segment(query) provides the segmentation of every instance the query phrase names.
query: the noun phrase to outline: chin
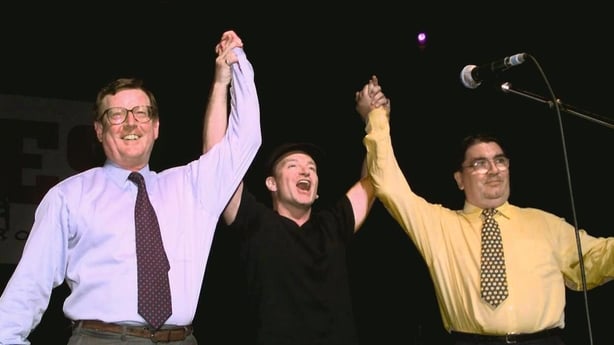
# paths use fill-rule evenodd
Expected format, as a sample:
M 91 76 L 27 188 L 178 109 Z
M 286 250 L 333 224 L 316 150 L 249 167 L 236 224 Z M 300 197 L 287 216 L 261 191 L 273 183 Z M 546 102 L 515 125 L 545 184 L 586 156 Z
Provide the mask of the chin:
M 304 206 L 305 207 L 311 207 L 313 204 L 315 200 L 313 199 L 303 199 L 301 200 L 297 200 L 299 204 Z

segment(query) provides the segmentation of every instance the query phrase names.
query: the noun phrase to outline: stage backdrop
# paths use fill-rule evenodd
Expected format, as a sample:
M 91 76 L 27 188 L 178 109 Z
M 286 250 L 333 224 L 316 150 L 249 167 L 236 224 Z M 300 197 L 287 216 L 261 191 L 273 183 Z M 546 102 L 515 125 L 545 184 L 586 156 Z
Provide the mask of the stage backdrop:
M 2 155 L 2 167 L 0 171 L 0 264 L 16 264 L 20 258 L 23 247 L 33 223 L 36 207 L 48 189 L 62 179 L 93 165 L 95 160 L 96 144 L 94 138 L 91 103 L 52 99 L 27 97 L 16 95 L 0 95 L 0 148 Z

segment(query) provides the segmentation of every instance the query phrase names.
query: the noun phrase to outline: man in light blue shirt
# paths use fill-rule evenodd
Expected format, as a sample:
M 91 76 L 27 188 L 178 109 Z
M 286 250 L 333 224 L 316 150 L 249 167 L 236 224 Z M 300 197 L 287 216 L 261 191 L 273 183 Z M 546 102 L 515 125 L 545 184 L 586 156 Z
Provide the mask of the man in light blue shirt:
M 21 258 L 0 299 L 0 344 L 29 344 L 28 335 L 39 323 L 48 305 L 53 288 L 66 282 L 70 290 L 63 307 L 64 315 L 75 323 L 70 344 L 76 342 L 84 329 L 90 335 L 103 331 L 102 340 L 112 337 L 137 341 L 177 341 L 173 344 L 195 344 L 191 326 L 195 313 L 217 221 L 253 160 L 261 144 L 260 114 L 252 66 L 238 41 L 217 54 L 227 54 L 231 51 L 236 60 L 232 65 L 231 108 L 228 129 L 223 139 L 206 153 L 190 163 L 158 172 L 150 170 L 149 159 L 159 132 L 160 123 L 157 103 L 152 93 L 138 79 L 118 79 L 101 89 L 96 100 L 94 127 L 107 159 L 103 166 L 90 169 L 66 179 L 49 190 L 36 210 L 35 220 Z M 134 170 L 144 175 L 149 197 L 157 215 L 164 247 L 170 264 L 169 276 L 173 314 L 159 330 L 150 329 L 137 310 L 137 278 L 134 206 L 138 187 L 127 178 Z M 219 80 L 217 74 L 212 89 Z

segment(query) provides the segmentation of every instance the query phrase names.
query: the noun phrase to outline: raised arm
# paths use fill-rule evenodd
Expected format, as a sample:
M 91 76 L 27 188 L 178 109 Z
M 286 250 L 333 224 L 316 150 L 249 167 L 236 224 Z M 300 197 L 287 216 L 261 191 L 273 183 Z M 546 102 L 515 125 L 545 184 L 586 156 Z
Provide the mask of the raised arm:
M 411 238 L 418 248 L 426 257 L 430 257 L 427 232 L 415 230 L 427 228 L 422 222 L 428 221 L 423 215 L 432 213 L 431 207 L 435 207 L 419 196 L 413 193 L 396 159 L 392 144 L 392 139 L 390 135 L 390 123 L 389 118 L 390 102 L 384 108 L 388 108 L 388 112 L 376 108 L 361 118 L 365 121 L 366 136 L 362 139 L 367 152 L 367 164 L 369 176 L 375 189 L 376 196 L 391 215 Z
M 211 86 L 208 103 L 205 112 L 203 128 L 203 153 L 207 152 L 212 147 L 216 144 L 221 141 L 225 134 L 228 126 L 228 94 L 232 79 L 231 65 L 237 62 L 237 57 L 232 48 L 244 46 L 241 40 L 233 31 L 225 31 L 220 41 L 216 46 L 215 51 L 217 55 L 215 63 L 215 73 L 213 82 Z
M 366 164 L 366 157 L 362 166 L 361 177 L 359 181 L 349 189 L 346 194 L 352 205 L 355 218 L 355 227 L 354 232 L 358 231 L 364 222 L 372 206 L 375 199 L 375 191 L 370 178 L 367 173 Z M 370 112 L 375 109 L 384 109 L 389 112 L 389 102 L 382 91 L 376 76 L 372 76 L 368 83 L 359 91 L 355 93 L 356 110 L 365 121 Z
M 232 79 L 232 65 L 238 62 L 238 57 L 234 50 L 236 48 L 242 48 L 243 44 L 241 40 L 234 31 L 226 31 L 215 48 L 217 54 L 215 66 L 215 75 L 211 88 L 203 122 L 203 153 L 207 152 L 216 144 L 222 140 L 228 127 L 228 110 L 229 104 L 228 100 L 229 88 L 233 88 Z M 234 219 L 240 203 L 240 198 L 243 187 L 243 182 L 241 182 L 229 202 L 222 215 L 226 224 L 230 224 Z

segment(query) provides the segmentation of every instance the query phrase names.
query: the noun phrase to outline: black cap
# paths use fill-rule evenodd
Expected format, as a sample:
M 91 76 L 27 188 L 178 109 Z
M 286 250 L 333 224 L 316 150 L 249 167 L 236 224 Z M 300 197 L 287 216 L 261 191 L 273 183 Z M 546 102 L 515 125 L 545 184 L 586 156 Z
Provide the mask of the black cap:
M 323 157 L 324 153 L 319 147 L 313 144 L 304 142 L 298 142 L 296 143 L 286 143 L 279 146 L 274 149 L 268 157 L 266 161 L 265 166 L 267 176 L 272 176 L 274 172 L 274 169 L 279 160 L 288 154 L 294 152 L 300 152 L 305 153 L 311 157 L 315 162 L 318 167 Z

